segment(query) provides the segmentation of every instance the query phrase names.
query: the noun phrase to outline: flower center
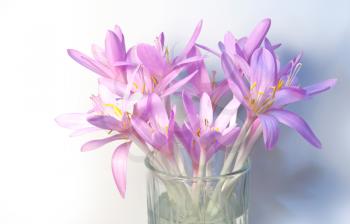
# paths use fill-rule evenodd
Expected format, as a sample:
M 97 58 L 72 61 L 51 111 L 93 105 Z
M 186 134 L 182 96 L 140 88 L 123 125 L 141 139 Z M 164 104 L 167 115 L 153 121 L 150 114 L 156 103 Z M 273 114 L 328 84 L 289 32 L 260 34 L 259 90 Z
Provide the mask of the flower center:
M 256 82 L 252 83 L 252 84 L 250 88 L 250 94 L 247 98 L 248 104 L 252 111 L 256 114 L 262 113 L 269 109 L 273 104 L 275 99 L 276 92 L 280 90 L 284 85 L 284 84 L 283 80 L 279 80 L 276 86 L 272 86 L 270 87 L 271 91 L 260 91 L 256 90 L 257 83 Z

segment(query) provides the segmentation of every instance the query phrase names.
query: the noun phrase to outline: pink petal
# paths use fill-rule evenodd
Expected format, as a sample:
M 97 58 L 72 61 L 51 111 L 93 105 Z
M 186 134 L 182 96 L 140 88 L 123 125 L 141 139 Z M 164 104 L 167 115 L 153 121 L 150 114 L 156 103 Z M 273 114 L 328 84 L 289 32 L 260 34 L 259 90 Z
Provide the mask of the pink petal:
M 223 95 L 230 89 L 226 80 L 222 80 L 214 89 L 212 93 L 211 92 L 211 97 L 213 105 L 217 105 L 218 102 Z
M 274 106 L 281 106 L 296 102 L 301 100 L 305 98 L 306 94 L 306 91 L 302 89 L 295 87 L 286 87 L 276 92 L 276 94 L 274 104 Z
M 148 124 L 147 124 L 142 120 L 136 117 L 135 117 L 131 119 L 131 121 L 132 125 L 138 135 L 146 142 L 150 144 L 154 143 L 153 142 L 152 134 L 151 134 L 153 131 Z
M 111 136 L 106 138 L 93 140 L 85 143 L 81 148 L 81 151 L 84 152 L 91 151 L 96 149 L 108 143 L 116 140 L 125 139 L 127 138 L 127 135 L 117 134 L 118 135 Z
M 70 113 L 66 114 L 62 114 L 55 118 L 56 123 L 62 127 L 70 129 L 78 129 L 85 128 L 91 126 L 88 122 L 86 117 L 90 116 L 86 113 Z
M 237 98 L 233 98 L 224 108 L 220 113 L 218 116 L 215 121 L 215 125 L 214 126 L 219 129 L 220 132 L 222 132 L 228 125 L 230 121 L 234 121 L 237 119 L 235 119 L 237 115 L 238 109 L 240 105 L 240 103 L 238 99 Z
M 183 66 L 186 65 L 197 62 L 203 61 L 204 57 L 205 56 L 192 56 L 194 57 L 190 57 L 180 61 L 180 62 L 175 65 L 177 67 Z
M 69 136 L 72 137 L 81 136 L 81 135 L 96 131 L 99 131 L 100 129 L 96 127 L 86 127 L 88 128 L 84 128 L 73 131 Z
M 304 89 L 305 89 L 308 96 L 312 96 L 328 90 L 334 86 L 336 84 L 337 80 L 335 79 L 330 79 L 319 83 L 305 87 Z
M 187 119 L 193 129 L 192 131 L 195 131 L 199 126 L 199 119 L 197 116 L 197 112 L 194 106 L 194 104 L 192 98 L 184 91 L 183 90 L 182 95 L 183 105 L 186 113 Z
M 228 54 L 232 57 L 236 54 L 237 54 L 235 48 L 236 50 L 236 41 L 237 41 L 233 34 L 230 32 L 229 32 L 225 34 L 224 39 L 224 45 L 226 50 Z
M 114 30 L 114 32 L 123 45 L 124 45 L 124 36 L 122 31 L 120 27 L 121 26 L 115 25 Z
M 244 46 L 244 50 L 246 58 L 249 59 L 253 52 L 260 46 L 266 35 L 269 29 L 271 24 L 271 20 L 269 19 L 265 19 L 259 23 L 254 29 L 246 41 Z
M 210 127 L 213 121 L 213 110 L 211 100 L 207 93 L 203 93 L 200 100 L 200 114 L 201 128 L 206 129 L 206 127 Z
M 166 63 L 165 58 L 162 57 L 159 51 L 153 46 L 146 44 L 139 44 L 137 47 L 137 55 L 140 60 L 145 67 L 150 70 L 150 72 L 159 76 L 163 75 L 165 68 Z
M 300 117 L 292 112 L 280 109 L 274 109 L 268 111 L 268 114 L 270 114 L 275 117 L 278 121 L 294 129 L 302 136 L 311 144 L 318 148 L 321 148 L 321 144 L 320 140 L 319 140 L 305 121 Z
M 125 60 L 126 57 L 125 48 L 123 48 L 123 44 L 121 41 L 114 32 L 110 31 L 107 31 L 105 42 L 105 51 L 107 58 L 111 64 L 112 64 L 118 61 L 122 61 Z
M 164 104 L 161 99 L 157 94 L 152 94 L 151 97 L 151 104 L 152 116 L 158 126 L 159 129 L 163 129 L 167 126 L 169 125 L 169 121 L 167 112 L 165 108 Z
M 237 85 L 232 80 L 228 80 L 228 85 L 231 90 L 233 94 L 238 100 L 238 101 L 246 106 L 247 106 L 245 99 L 242 93 Z
M 238 89 L 240 93 L 240 95 L 245 96 L 249 95 L 248 94 L 248 90 L 243 78 L 241 71 L 241 68 L 237 66 L 226 52 L 223 52 L 221 59 L 221 64 L 224 71 L 224 73 L 228 80 L 232 80 L 232 81 Z
M 240 128 L 238 127 L 234 128 L 233 128 L 225 134 L 221 136 L 218 140 L 219 144 L 225 146 L 232 144 L 234 141 L 235 143 L 236 138 L 237 138 L 240 131 Z
M 121 97 L 124 96 L 125 91 L 126 87 L 126 85 L 125 84 L 113 79 L 101 78 L 98 81 L 100 85 L 104 85 L 105 86 L 113 93 Z
M 203 22 L 202 19 L 197 25 L 193 34 L 186 46 L 182 52 L 177 58 L 177 59 L 175 60 L 180 61 L 187 56 L 187 55 L 190 51 L 195 45 L 195 43 L 201 31 L 202 26 Z
M 91 48 L 93 55 L 96 60 L 97 61 L 98 61 L 104 64 L 108 64 L 108 63 L 105 53 L 103 49 L 97 45 L 93 44 Z
M 103 70 L 103 66 L 101 63 L 97 62 L 91 58 L 80 52 L 76 50 L 72 49 L 68 49 L 67 51 L 69 56 L 81 65 L 98 74 L 105 77 L 110 77 L 110 74 L 104 68 Z
M 176 68 L 168 74 L 163 78 L 160 81 L 154 90 L 154 92 L 159 92 L 163 90 L 177 77 L 184 68 Z
M 127 162 L 129 150 L 131 143 L 132 142 L 127 142 L 118 146 L 114 152 L 112 156 L 112 169 L 114 180 L 120 193 L 123 198 L 125 198 L 126 187 L 127 167 Z
M 205 46 L 200 44 L 196 44 L 197 47 L 209 52 L 217 56 L 218 57 L 222 56 L 221 55 L 218 51 L 217 53 L 216 51 Z
M 117 120 L 114 118 L 110 116 L 97 115 L 88 118 L 88 122 L 93 125 L 102 129 L 111 130 L 116 130 L 118 126 Z
M 199 71 L 196 71 L 192 73 L 186 76 L 186 77 L 175 83 L 170 87 L 163 92 L 162 97 L 168 96 L 169 95 L 173 93 L 179 89 L 192 79 L 197 73 Z
M 252 73 L 250 83 L 255 83 L 257 84 L 256 88 L 258 92 L 265 92 L 275 85 L 277 80 L 275 67 L 275 61 L 272 54 L 268 50 L 264 48 L 260 48 L 255 51 L 254 52 L 251 58 L 251 63 Z
M 278 123 L 277 119 L 275 117 L 268 115 L 260 114 L 259 117 L 260 122 L 262 126 L 263 132 L 263 136 L 265 145 L 267 149 L 272 149 L 275 145 L 277 142 L 279 136 Z

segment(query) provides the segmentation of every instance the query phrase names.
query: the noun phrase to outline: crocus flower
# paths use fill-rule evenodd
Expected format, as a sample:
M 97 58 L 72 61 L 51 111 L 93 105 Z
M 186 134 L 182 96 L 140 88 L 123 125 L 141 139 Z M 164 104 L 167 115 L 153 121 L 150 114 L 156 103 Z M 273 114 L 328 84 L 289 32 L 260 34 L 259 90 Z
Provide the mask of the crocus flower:
M 259 48 L 265 37 L 269 29 L 271 24 L 271 20 L 267 18 L 263 20 L 256 26 L 248 37 L 243 37 L 237 40 L 231 32 L 226 33 L 225 37 L 224 38 L 224 42 L 220 44 L 222 44 L 226 50 L 227 54 L 231 56 L 236 55 L 238 55 L 247 61 L 249 61 L 254 51 L 258 48 Z
M 109 30 L 106 35 L 105 42 L 105 50 L 96 45 L 92 45 L 93 58 L 90 57 L 76 50 L 72 49 L 67 50 L 68 54 L 77 62 L 83 66 L 94 72 L 100 76 L 99 80 L 100 84 L 106 85 L 112 92 L 121 96 L 122 96 L 125 90 L 127 83 L 127 75 L 133 71 L 129 70 L 132 69 L 136 66 L 133 60 L 133 48 L 130 48 L 127 52 L 126 50 L 124 36 L 119 26 L 115 26 L 114 31 Z
M 221 81 L 216 80 L 216 71 L 212 71 L 210 75 L 203 59 L 202 61 L 194 62 L 188 65 L 186 69 L 188 73 L 192 73 L 198 70 L 198 74 L 191 79 L 189 83 L 191 84 L 187 89 L 186 87 L 186 91 L 196 96 L 200 96 L 204 93 L 208 94 L 212 100 L 213 107 L 215 107 L 220 99 L 229 89 L 226 79 Z M 193 57 L 195 56 L 200 57 L 202 56 L 198 46 L 194 46 L 189 53 L 189 57 Z
M 198 56 L 188 57 L 191 50 L 195 45 L 195 42 L 199 35 L 202 25 L 202 20 L 197 26 L 192 36 L 182 52 L 174 58 L 171 58 L 168 49 L 164 45 L 164 37 L 163 33 L 157 38 L 155 46 L 147 44 L 140 44 L 136 46 L 137 56 L 139 62 L 142 66 L 141 71 L 134 81 L 134 91 L 140 90 L 146 94 L 155 93 L 162 97 L 170 95 L 183 86 L 188 82 L 196 75 L 197 71 L 195 70 L 189 73 L 186 77 L 175 83 L 172 83 L 179 75 L 183 71 L 185 66 L 203 60 L 203 56 Z
M 316 147 L 321 148 L 321 143 L 304 120 L 294 113 L 284 109 L 285 106 L 324 91 L 330 88 L 335 84 L 335 80 L 328 80 L 319 84 L 302 88 L 297 85 L 295 77 L 300 66 L 299 62 L 300 56 L 296 57 L 288 64 L 287 69 L 281 70 L 278 68 L 280 63 L 274 52 L 274 48 L 266 39 L 265 46 L 254 50 L 249 60 L 249 53 L 240 54 L 231 49 L 225 47 L 221 47 L 222 53 L 222 65 L 224 72 L 229 80 L 229 85 L 233 93 L 247 110 L 248 115 L 252 120 L 256 117 L 260 120 L 263 130 L 264 141 L 267 148 L 270 149 L 275 145 L 278 139 L 278 123 L 284 124 L 294 129 L 306 139 L 310 143 Z M 263 31 L 261 36 L 266 36 Z M 227 52 L 231 50 L 231 54 Z
M 230 101 L 217 117 L 214 121 L 214 113 L 211 100 L 208 94 L 203 93 L 200 99 L 199 113 L 194 106 L 192 99 L 183 90 L 183 96 L 182 94 L 184 108 L 186 112 L 187 119 L 180 128 L 177 124 L 175 129 L 177 136 L 188 152 L 192 159 L 194 169 L 197 170 L 199 161 L 201 148 L 206 152 L 206 160 L 209 160 L 215 152 L 225 146 L 232 144 L 239 133 L 239 129 L 236 125 L 236 120 L 237 110 L 240 104 L 235 98 Z
M 94 150 L 104 145 L 119 140 L 127 141 L 121 144 L 118 144 L 112 156 L 112 171 L 116 185 L 122 197 L 125 197 L 126 185 L 127 160 L 128 154 L 132 141 L 141 143 L 143 145 L 140 149 L 145 149 L 147 154 L 147 147 L 143 141 L 134 130 L 131 125 L 130 119 L 133 113 L 134 106 L 143 96 L 138 93 L 131 93 L 130 90 L 131 83 L 129 83 L 122 99 L 103 85 L 99 85 L 99 95 L 91 97 L 93 103 L 93 109 L 85 114 L 78 114 L 62 115 L 55 120 L 63 127 L 78 129 L 74 132 L 83 132 L 101 130 L 108 130 L 109 136 L 105 138 L 92 140 L 85 143 L 80 149 L 84 152 Z
M 175 106 L 171 111 L 169 115 L 168 114 L 163 101 L 156 93 L 152 93 L 149 97 L 148 111 L 150 109 L 150 115 L 148 120 L 143 120 L 136 116 L 131 118 L 131 122 L 135 130 L 144 141 L 149 144 L 155 149 L 168 156 L 172 156 L 174 144 L 174 135 L 175 115 L 176 111 Z

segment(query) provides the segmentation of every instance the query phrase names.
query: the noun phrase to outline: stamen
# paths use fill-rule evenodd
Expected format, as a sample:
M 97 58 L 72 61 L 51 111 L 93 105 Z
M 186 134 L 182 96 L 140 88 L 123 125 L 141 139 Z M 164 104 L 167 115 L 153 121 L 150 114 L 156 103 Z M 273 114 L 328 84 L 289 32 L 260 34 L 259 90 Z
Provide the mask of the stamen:
M 113 104 L 104 104 L 104 106 L 111 107 L 112 107 L 116 116 L 120 118 L 123 116 L 123 113 L 121 109 L 115 105 Z
M 158 83 L 158 80 L 153 76 L 151 76 L 151 78 L 153 85 L 153 90 L 154 88 Z
M 286 85 L 288 86 L 292 85 L 293 81 L 294 80 L 302 65 L 301 63 L 298 63 L 295 68 L 292 72 L 288 77 L 288 79 Z
M 212 71 L 211 82 L 211 83 L 212 88 L 215 88 L 216 84 L 215 78 L 216 76 L 216 71 Z
M 138 89 L 138 86 L 134 81 L 133 84 L 136 90 Z
M 205 118 L 204 120 L 205 126 L 208 126 L 209 125 L 209 121 Z
M 166 47 L 165 52 L 166 60 L 168 64 L 171 64 L 169 51 L 168 47 Z
M 272 86 L 271 88 L 273 89 L 272 96 L 272 98 L 275 97 L 275 94 L 277 90 L 276 86 Z
M 201 131 L 199 127 L 196 132 L 196 134 L 199 138 L 201 134 Z
M 283 86 L 284 83 L 283 80 L 279 80 L 277 87 L 277 90 L 280 90 Z
M 143 83 L 142 90 L 142 94 L 146 93 L 145 92 L 145 88 L 146 89 L 145 83 Z
M 250 90 L 252 90 L 256 87 L 257 83 L 255 82 L 254 81 L 250 88 Z

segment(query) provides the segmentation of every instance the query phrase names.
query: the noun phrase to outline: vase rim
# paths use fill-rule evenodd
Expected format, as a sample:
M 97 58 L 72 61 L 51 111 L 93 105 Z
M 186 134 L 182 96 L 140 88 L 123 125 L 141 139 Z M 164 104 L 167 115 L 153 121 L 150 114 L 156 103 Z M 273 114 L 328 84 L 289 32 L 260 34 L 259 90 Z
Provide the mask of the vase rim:
M 223 179 L 224 178 L 231 178 L 247 173 L 250 169 L 251 167 L 249 158 L 244 164 L 243 167 L 235 171 L 224 174 L 217 175 L 213 176 L 208 176 L 202 177 L 177 175 L 167 172 L 158 169 L 153 166 L 150 160 L 151 155 L 147 155 L 144 161 L 145 165 L 150 171 L 167 178 L 172 179 L 187 181 L 206 180 L 206 181 Z

